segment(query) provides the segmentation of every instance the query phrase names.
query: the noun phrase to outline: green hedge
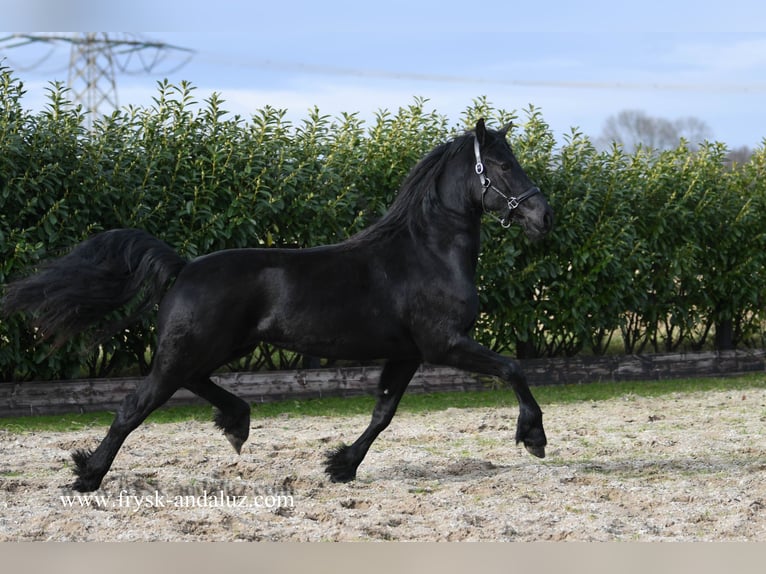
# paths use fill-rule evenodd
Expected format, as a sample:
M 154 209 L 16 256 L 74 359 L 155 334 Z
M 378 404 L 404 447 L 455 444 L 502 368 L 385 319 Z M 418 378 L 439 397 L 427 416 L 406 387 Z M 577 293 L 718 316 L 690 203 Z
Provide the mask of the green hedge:
M 522 164 L 548 197 L 558 217 L 555 232 L 541 243 L 530 244 L 516 227 L 507 232 L 488 219 L 483 229 L 484 243 L 479 270 L 482 310 L 476 337 L 495 350 L 528 357 L 622 350 L 631 352 L 762 344 L 766 246 L 766 152 L 762 146 L 746 164 L 732 167 L 725 162 L 725 145 L 709 142 L 693 153 L 683 143 L 671 152 L 626 154 L 618 147 L 599 153 L 588 138 L 574 130 L 559 144 L 537 109 L 531 107 L 518 117 L 479 98 L 464 112 L 457 127 L 437 112 L 425 112 L 423 99 L 393 113 L 382 111 L 368 124 L 352 113 L 330 118 L 314 108 L 299 124 L 286 121 L 284 110 L 267 107 L 246 119 L 227 114 L 218 95 L 196 103 L 192 85 L 160 83 L 152 107 L 128 107 L 96 121 L 91 131 L 85 130 L 82 110 L 71 105 L 62 84 L 51 84 L 45 109 L 35 114 L 21 107 L 22 83 L 7 69 L 0 69 L 0 284 L 13 279 L 44 258 L 63 251 L 97 231 L 118 227 L 141 227 L 166 240 L 188 258 L 223 248 L 282 245 L 299 247 L 339 241 L 371 223 L 384 212 L 409 169 L 428 151 L 483 116 L 496 126 L 513 119 L 512 143 Z M 103 376 L 148 369 L 153 332 L 150 318 L 95 350 L 79 339 L 56 351 L 35 341 L 18 317 L 0 322 L 0 380 Z M 253 369 L 294 366 L 297 356 L 263 346 L 231 368 Z

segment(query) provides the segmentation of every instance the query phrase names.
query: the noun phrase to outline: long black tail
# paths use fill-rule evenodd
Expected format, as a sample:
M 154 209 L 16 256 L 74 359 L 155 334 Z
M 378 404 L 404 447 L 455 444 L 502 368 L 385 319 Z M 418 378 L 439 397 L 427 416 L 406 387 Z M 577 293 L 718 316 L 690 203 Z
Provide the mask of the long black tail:
M 65 256 L 45 263 L 36 274 L 8 285 L 2 303 L 2 313 L 7 316 L 17 312 L 25 312 L 44 338 L 54 337 L 56 346 L 85 330 L 94 329 L 93 338 L 101 341 L 129 325 L 161 299 L 170 281 L 176 277 L 187 262 L 173 248 L 146 232 L 138 229 L 117 229 L 98 234 L 81 243 Z M 124 308 L 121 314 L 116 312 Z

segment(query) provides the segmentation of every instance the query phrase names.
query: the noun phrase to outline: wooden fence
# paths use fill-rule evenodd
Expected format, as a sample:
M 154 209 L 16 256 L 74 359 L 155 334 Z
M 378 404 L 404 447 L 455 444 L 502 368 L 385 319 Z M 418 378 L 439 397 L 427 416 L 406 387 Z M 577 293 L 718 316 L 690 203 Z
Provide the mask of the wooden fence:
M 531 386 L 629 380 L 652 380 L 696 376 L 721 376 L 766 371 L 766 349 L 753 350 L 626 356 L 555 358 L 520 361 Z M 251 403 L 297 398 L 374 394 L 380 367 L 359 367 L 250 373 L 226 373 L 213 377 L 217 383 Z M 48 414 L 58 414 L 116 409 L 125 395 L 134 390 L 140 378 L 122 378 L 118 379 L 94 379 L 0 383 L 0 417 Z M 482 390 L 499 383 L 493 379 L 449 368 L 424 366 L 416 373 L 407 392 L 420 392 Z M 170 405 L 195 404 L 203 402 L 187 390 L 180 390 L 168 401 Z

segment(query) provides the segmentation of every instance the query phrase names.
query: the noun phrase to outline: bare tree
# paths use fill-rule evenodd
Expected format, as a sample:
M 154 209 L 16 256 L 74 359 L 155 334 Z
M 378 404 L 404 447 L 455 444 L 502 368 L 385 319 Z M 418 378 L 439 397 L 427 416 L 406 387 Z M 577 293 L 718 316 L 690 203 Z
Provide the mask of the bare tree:
M 655 149 L 670 149 L 677 146 L 681 138 L 687 139 L 691 148 L 695 148 L 706 139 L 710 139 L 712 133 L 708 125 L 703 121 L 695 117 L 685 117 L 673 121 L 663 118 L 650 116 L 641 110 L 624 110 L 614 116 L 610 116 L 606 121 L 601 136 L 598 141 L 604 147 L 610 145 L 614 142 L 621 144 L 627 152 L 633 152 L 640 146 Z
M 731 162 L 731 166 L 734 168 L 747 162 L 753 154 L 753 150 L 747 146 L 741 146 L 741 147 L 730 150 L 727 156 L 727 160 Z

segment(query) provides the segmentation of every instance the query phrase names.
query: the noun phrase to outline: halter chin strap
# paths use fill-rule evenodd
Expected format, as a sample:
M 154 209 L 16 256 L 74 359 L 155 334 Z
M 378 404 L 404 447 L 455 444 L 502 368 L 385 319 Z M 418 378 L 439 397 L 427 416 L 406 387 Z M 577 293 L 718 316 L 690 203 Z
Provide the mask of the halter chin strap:
M 475 172 L 479 176 L 482 187 L 482 209 L 501 224 L 503 228 L 507 228 L 511 226 L 510 215 L 512 211 L 518 208 L 520 204 L 534 195 L 541 193 L 539 188 L 535 187 L 531 187 L 518 197 L 508 196 L 492 184 L 491 180 L 485 175 L 485 167 L 481 158 L 480 147 L 478 138 L 474 137 L 474 150 L 476 162 L 475 167 Z M 485 206 L 485 195 L 488 190 L 492 190 L 506 200 L 509 208 L 508 216 L 504 218 L 499 218 L 493 213 L 487 210 Z

